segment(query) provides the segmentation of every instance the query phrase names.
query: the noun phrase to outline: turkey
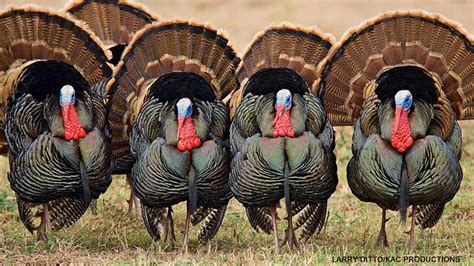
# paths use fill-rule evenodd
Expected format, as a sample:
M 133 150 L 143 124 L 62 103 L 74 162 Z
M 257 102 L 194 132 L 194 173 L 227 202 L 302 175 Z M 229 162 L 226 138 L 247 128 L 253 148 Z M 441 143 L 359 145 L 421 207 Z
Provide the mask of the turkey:
M 105 129 L 105 107 L 102 99 L 96 92 L 95 84 L 106 84 L 98 82 L 111 76 L 111 69 L 107 66 L 108 54 L 97 38 L 80 23 L 62 14 L 36 8 L 8 9 L 0 14 L 0 30 L 3 36 L 0 42 L 0 76 L 2 123 L 9 149 L 10 169 L 8 177 L 11 187 L 16 194 L 20 219 L 29 231 L 37 230 L 38 240 L 48 241 L 46 231 L 50 228 L 57 230 L 71 225 L 79 219 L 89 206 L 91 199 L 96 199 L 105 192 L 111 181 L 110 171 L 111 167 L 110 145 Z M 40 226 L 36 225 L 36 216 L 41 216 Z
M 136 3 L 126 0 L 73 0 L 65 7 L 64 11 L 85 22 L 112 53 L 112 58 L 110 61 L 113 65 L 117 65 L 125 48 L 132 38 L 135 33 L 146 25 L 159 20 L 154 14 L 146 10 L 146 8 Z
M 347 167 L 348 183 L 354 195 L 363 201 L 377 203 L 382 209 L 381 229 L 377 241 L 378 245 L 388 246 L 385 228 L 387 210 L 399 210 L 404 225 L 408 208 L 412 206 L 408 247 L 415 248 L 415 227 L 432 228 L 440 218 L 447 202 L 453 199 L 461 184 L 462 172 L 459 162 L 461 154 L 461 130 L 456 119 L 473 119 L 474 79 L 474 55 L 473 36 L 468 34 L 460 25 L 441 16 L 421 11 L 398 11 L 384 13 L 350 30 L 329 55 L 321 79 L 319 91 L 333 125 L 354 125 L 352 149 L 353 155 Z
M 76 0 L 71 2 L 65 7 L 65 11 L 71 14 L 78 19 L 85 21 L 87 24 L 109 49 L 112 54 L 112 58 L 109 62 L 116 66 L 125 48 L 135 33 L 146 25 L 158 20 L 154 14 L 146 10 L 146 8 L 136 3 L 125 0 Z M 132 166 L 129 159 L 124 161 L 114 161 L 113 174 L 126 174 L 128 183 L 131 187 L 131 178 L 130 174 Z M 128 201 L 129 207 L 128 211 L 130 214 L 135 206 L 138 206 L 138 201 L 131 188 L 130 195 Z
M 230 139 L 233 158 L 229 183 L 234 196 L 245 206 L 247 217 L 253 228 L 269 234 L 273 231 L 277 253 L 287 242 L 291 250 L 299 247 L 294 230 L 300 228 L 299 240 L 305 242 L 316 232 L 321 230 L 325 222 L 327 209 L 327 200 L 335 190 L 338 182 L 336 160 L 333 152 L 334 146 L 334 133 L 319 98 L 312 93 L 314 83 L 318 76 L 318 65 L 327 54 L 332 45 L 332 38 L 317 31 L 287 24 L 271 27 L 256 36 L 244 55 L 237 75 L 242 84 L 241 88 L 233 93 L 230 100 L 231 111 L 233 118 L 230 129 Z M 281 198 L 285 198 L 288 226 L 284 240 L 280 242 L 277 231 L 277 210 Z M 296 216 L 295 225 L 292 216 Z
M 228 183 L 228 177 L 230 170 L 230 159 L 227 142 L 229 122 L 229 111 L 221 100 L 239 86 L 235 72 L 240 60 L 226 38 L 219 32 L 209 27 L 194 23 L 175 20 L 152 24 L 139 31 L 126 49 L 113 78 L 107 87 L 110 95 L 108 120 L 110 124 L 114 156 L 118 160 L 132 156 L 134 163 L 132 174 L 134 192 L 141 201 L 144 223 L 153 240 L 158 241 L 164 230 L 165 238 L 174 245 L 174 224 L 172 216 L 172 205 L 187 201 L 187 210 L 182 251 L 186 253 L 188 249 L 188 237 L 190 224 L 202 223 L 199 233 L 199 241 L 205 242 L 212 238 L 217 232 L 222 222 L 227 204 L 232 195 Z

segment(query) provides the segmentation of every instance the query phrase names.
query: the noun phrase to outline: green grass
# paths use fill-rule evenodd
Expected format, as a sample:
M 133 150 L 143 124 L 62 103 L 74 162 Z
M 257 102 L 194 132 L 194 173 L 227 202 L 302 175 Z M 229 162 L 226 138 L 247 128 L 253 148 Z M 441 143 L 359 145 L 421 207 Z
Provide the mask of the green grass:
M 340 180 L 336 193 L 330 198 L 328 222 L 322 233 L 316 236 L 298 252 L 292 254 L 286 247 L 281 254 L 275 254 L 271 236 L 253 231 L 247 221 L 243 209 L 239 203 L 234 200 L 230 203 L 224 222 L 217 236 L 207 246 L 198 243 L 196 235 L 198 228 L 193 228 L 190 243 L 190 252 L 187 256 L 179 253 L 182 237 L 181 231 L 184 226 L 184 204 L 175 207 L 175 222 L 178 244 L 175 250 L 162 243 L 152 243 L 144 227 L 139 212 L 128 216 L 126 200 L 129 192 L 124 176 L 116 176 L 111 186 L 105 195 L 99 199 L 99 213 L 95 216 L 88 211 L 74 226 L 57 232 L 50 232 L 48 243 L 37 243 L 34 236 L 25 229 L 19 220 L 16 210 L 15 199 L 6 179 L 7 159 L 0 161 L 0 224 L 1 228 L 0 241 L 0 262 L 22 263 L 29 262 L 62 263 L 78 263 L 92 261 L 96 263 L 139 264 L 154 262 L 172 264 L 307 264 L 330 263 L 339 256 L 402 256 L 406 255 L 431 256 L 462 256 L 461 260 L 465 264 L 473 263 L 474 216 L 472 196 L 474 189 L 474 137 L 468 132 L 474 129 L 474 123 L 464 124 L 464 152 L 462 162 L 464 178 L 461 188 L 456 197 L 447 206 L 441 220 L 433 229 L 423 231 L 417 230 L 417 248 L 411 252 L 405 247 L 409 237 L 402 232 L 407 229 L 400 226 L 398 212 L 388 212 L 391 219 L 386 226 L 391 247 L 387 248 L 377 247 L 375 243 L 380 224 L 380 209 L 374 204 L 360 202 L 351 193 L 345 178 L 345 167 L 351 155 L 350 147 L 351 143 L 349 128 L 337 129 L 337 154 Z M 286 226 L 285 221 L 280 221 L 279 230 L 281 236 Z

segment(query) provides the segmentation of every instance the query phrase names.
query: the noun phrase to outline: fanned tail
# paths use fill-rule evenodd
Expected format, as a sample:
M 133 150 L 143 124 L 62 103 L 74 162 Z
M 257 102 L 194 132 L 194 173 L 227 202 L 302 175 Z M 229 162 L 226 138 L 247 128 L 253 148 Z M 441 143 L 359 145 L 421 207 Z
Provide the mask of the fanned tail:
M 371 19 L 349 30 L 333 49 L 323 63 L 321 78 L 316 86 L 330 118 L 334 126 L 353 125 L 359 116 L 363 106 L 364 100 L 373 94 L 375 89 L 374 82 L 385 72 L 396 67 L 404 67 L 408 66 L 420 68 L 428 73 L 435 81 L 438 96 L 447 98 L 458 119 L 469 119 L 474 118 L 474 63 L 474 37 L 470 34 L 459 24 L 440 15 L 417 10 L 405 11 L 386 12 Z
M 286 68 L 294 71 L 303 78 L 309 88 L 312 89 L 315 82 L 318 76 L 320 62 L 325 58 L 333 44 L 333 36 L 322 33 L 318 30 L 292 25 L 288 23 L 284 23 L 280 25 L 270 27 L 256 35 L 254 39 L 247 48 L 243 56 L 241 65 L 239 66 L 237 75 L 242 85 L 240 89 L 233 92 L 225 101 L 230 107 L 232 117 L 235 112 L 237 107 L 245 93 L 243 89 L 249 78 L 262 69 L 271 68 Z
M 117 163 L 122 162 L 126 163 L 130 152 L 128 141 L 128 134 L 146 96 L 153 92 L 160 99 L 163 95 L 161 88 L 169 89 L 169 86 L 160 86 L 179 75 L 181 81 L 191 85 L 182 86 L 175 90 L 177 95 L 185 95 L 198 93 L 210 99 L 222 99 L 239 86 L 235 72 L 240 60 L 228 40 L 220 31 L 214 29 L 209 26 L 185 21 L 174 20 L 153 23 L 136 33 L 133 39 L 125 50 L 121 61 L 115 70 L 114 77 L 107 86 L 107 93 L 111 96 L 108 105 L 115 167 L 122 170 L 126 167 Z M 197 83 L 206 84 L 198 88 L 207 90 L 196 91 Z
M 64 11 L 85 22 L 92 30 L 104 43 L 110 50 L 113 56 L 110 62 L 115 65 L 119 62 L 122 53 L 125 47 L 130 41 L 135 33 L 146 25 L 159 19 L 144 7 L 134 2 L 123 0 L 98 0 L 94 1 L 86 0 L 77 0 L 72 2 L 65 7 Z
M 94 84 L 105 78 L 111 77 L 112 72 L 107 63 L 109 54 L 98 38 L 80 22 L 73 19 L 68 15 L 34 7 L 23 7 L 21 8 L 11 8 L 0 13 L 0 30 L 3 34 L 0 44 L 0 113 L 2 129 L 3 130 L 5 112 L 9 100 L 14 100 L 20 76 L 29 65 L 38 60 L 49 60 L 53 62 L 62 62 L 74 67 L 75 71 L 81 74 L 90 85 Z M 3 131 L 0 135 L 0 142 L 2 146 L 6 143 Z

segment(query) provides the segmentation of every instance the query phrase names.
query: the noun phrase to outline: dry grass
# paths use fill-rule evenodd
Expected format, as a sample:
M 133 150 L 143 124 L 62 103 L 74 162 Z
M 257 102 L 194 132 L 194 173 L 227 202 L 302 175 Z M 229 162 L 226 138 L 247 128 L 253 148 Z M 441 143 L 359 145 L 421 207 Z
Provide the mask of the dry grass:
M 359 201 L 352 195 L 345 179 L 345 167 L 350 157 L 350 128 L 337 130 L 337 151 L 340 181 L 337 191 L 330 199 L 330 214 L 326 228 L 319 236 L 315 236 L 300 252 L 292 254 L 286 248 L 281 255 L 274 254 L 272 237 L 252 231 L 246 219 L 242 207 L 234 200 L 230 203 L 223 225 L 217 236 L 207 245 L 198 244 L 195 234 L 198 228 L 193 228 L 190 246 L 190 254 L 186 256 L 179 253 L 182 235 L 177 233 L 178 245 L 175 251 L 161 243 L 152 243 L 144 227 L 139 213 L 127 215 L 127 206 L 125 200 L 129 192 L 123 177 L 117 176 L 109 190 L 99 201 L 99 214 L 95 217 L 89 212 L 74 226 L 58 232 L 51 232 L 49 243 L 35 243 L 34 236 L 27 232 L 19 220 L 14 203 L 14 197 L 5 178 L 0 183 L 0 221 L 2 233 L 0 237 L 0 259 L 9 262 L 63 262 L 74 263 L 90 261 L 97 263 L 139 263 L 150 262 L 180 264 L 188 263 L 197 264 L 256 264 L 283 263 L 310 264 L 331 262 L 335 256 L 351 255 L 355 256 L 378 255 L 382 256 L 411 255 L 442 255 L 451 256 L 460 255 L 465 263 L 472 262 L 474 231 L 474 215 L 471 197 L 474 190 L 474 145 L 474 136 L 464 133 L 465 151 L 462 163 L 465 176 L 459 192 L 452 202 L 448 204 L 439 224 L 433 230 L 417 231 L 418 248 L 412 252 L 406 249 L 407 236 L 403 233 L 404 229 L 400 227 L 398 213 L 389 212 L 388 234 L 392 246 L 386 249 L 374 245 L 379 230 L 380 210 L 377 206 Z M 184 205 L 179 205 L 175 210 L 175 220 L 178 233 L 184 226 Z M 474 123 L 469 123 L 463 127 L 467 133 L 474 129 Z M 281 235 L 286 226 L 283 221 L 280 225 Z M 2 159 L 3 169 L 7 168 L 7 161 Z M 5 170 L 0 173 L 5 177 Z
M 390 221 L 387 229 L 391 247 L 386 249 L 374 245 L 380 223 L 380 210 L 376 205 L 359 202 L 351 193 L 345 178 L 345 168 L 350 157 L 351 128 L 337 129 L 337 154 L 340 180 L 336 193 L 331 197 L 329 209 L 330 213 L 326 228 L 298 253 L 292 254 L 286 248 L 281 255 L 274 255 L 272 237 L 252 231 L 246 219 L 242 208 L 234 199 L 230 204 L 222 228 L 209 245 L 200 245 L 193 233 L 190 244 L 190 254 L 186 256 L 159 243 L 152 244 L 139 214 L 127 215 L 125 199 L 129 192 L 123 177 L 117 176 L 107 193 L 99 200 L 99 214 L 95 217 L 89 212 L 73 227 L 50 234 L 50 240 L 47 244 L 37 243 L 20 222 L 16 210 L 14 197 L 6 179 L 7 159 L 0 160 L 0 262 L 21 263 L 31 262 L 68 263 L 92 262 L 97 263 L 141 263 L 150 262 L 180 264 L 284 264 L 288 263 L 301 264 L 328 263 L 336 256 L 357 255 L 461 255 L 464 263 L 473 263 L 474 216 L 472 196 L 474 189 L 474 137 L 471 133 L 474 129 L 474 123 L 463 124 L 464 136 L 464 150 L 462 165 L 465 177 L 458 195 L 448 204 L 439 224 L 433 230 L 417 231 L 418 247 L 412 252 L 405 248 L 407 238 L 399 224 L 398 213 L 389 212 Z M 422 8 L 441 13 L 462 23 L 470 33 L 474 31 L 474 1 L 351 1 L 347 0 L 331 1 L 327 0 L 319 1 L 302 0 L 298 1 L 253 1 L 247 0 L 224 1 L 148 0 L 143 2 L 163 17 L 179 17 L 211 22 L 226 30 L 239 51 L 243 50 L 255 33 L 269 24 L 284 20 L 304 25 L 317 25 L 324 31 L 333 33 L 338 39 L 347 28 L 388 9 Z M 34 3 L 57 8 L 62 7 L 66 0 L 49 1 L 45 0 L 1 0 L 0 8 L 10 4 Z M 184 208 L 181 204 L 175 211 L 176 228 L 179 233 L 184 224 Z M 280 225 L 281 235 L 286 225 L 282 221 Z M 179 244 L 183 235 L 177 233 Z

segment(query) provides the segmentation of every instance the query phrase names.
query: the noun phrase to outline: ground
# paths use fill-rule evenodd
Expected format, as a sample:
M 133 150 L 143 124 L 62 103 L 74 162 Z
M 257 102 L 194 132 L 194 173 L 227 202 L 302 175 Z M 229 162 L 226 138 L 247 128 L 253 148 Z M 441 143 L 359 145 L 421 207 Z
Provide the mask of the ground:
M 347 184 L 345 169 L 351 154 L 351 128 L 336 128 L 337 146 L 336 150 L 340 180 L 336 193 L 329 199 L 329 215 L 326 227 L 320 235 L 316 236 L 296 254 L 284 249 L 281 255 L 274 254 L 272 237 L 252 231 L 241 205 L 235 200 L 231 201 L 223 224 L 217 236 L 207 245 L 199 244 L 196 237 L 197 228 L 193 228 L 189 255 L 178 254 L 182 236 L 179 232 L 184 226 L 184 204 L 175 208 L 175 222 L 179 246 L 175 251 L 161 243 L 152 243 L 144 227 L 139 212 L 128 216 L 126 201 L 129 191 L 123 176 L 115 176 L 112 185 L 105 195 L 99 199 L 98 215 L 94 216 L 89 212 L 70 228 L 52 233 L 47 244 L 34 242 L 34 238 L 19 221 L 14 196 L 7 182 L 8 161 L 5 157 L 0 160 L 0 262 L 23 263 L 32 262 L 66 263 L 91 261 L 97 263 L 113 262 L 122 263 L 139 263 L 152 262 L 176 264 L 288 264 L 303 264 L 328 263 L 342 256 L 402 256 L 406 255 L 445 256 L 461 256 L 461 261 L 466 264 L 473 263 L 474 215 L 472 196 L 474 189 L 474 135 L 470 133 L 474 130 L 474 122 L 463 122 L 463 157 L 461 162 L 465 178 L 457 195 L 448 205 L 439 223 L 431 230 L 417 231 L 417 248 L 412 251 L 405 249 L 408 238 L 399 222 L 399 213 L 390 212 L 387 230 L 391 246 L 387 248 L 377 247 L 375 243 L 380 224 L 380 209 L 374 204 L 360 202 L 352 194 Z M 420 8 L 441 13 L 463 24 L 468 31 L 474 32 L 474 1 L 351 1 L 347 0 L 329 1 L 285 1 L 281 0 L 271 1 L 223 1 L 149 0 L 141 1 L 164 18 L 191 18 L 197 21 L 208 21 L 226 30 L 237 50 L 243 52 L 255 33 L 271 23 L 277 23 L 284 20 L 303 25 L 316 25 L 323 31 L 332 33 L 339 39 L 345 30 L 384 10 Z M 35 3 L 39 5 L 60 8 L 66 1 L 26 0 L 1 0 L 0 8 L 13 4 Z M 279 226 L 281 236 L 286 225 L 282 221 Z

